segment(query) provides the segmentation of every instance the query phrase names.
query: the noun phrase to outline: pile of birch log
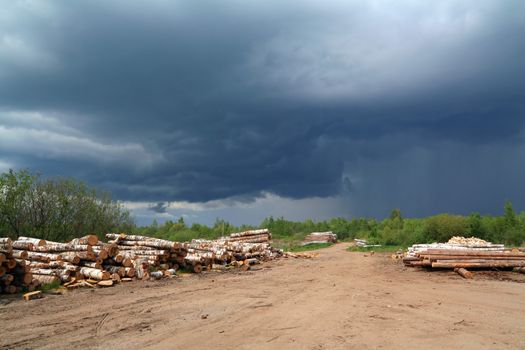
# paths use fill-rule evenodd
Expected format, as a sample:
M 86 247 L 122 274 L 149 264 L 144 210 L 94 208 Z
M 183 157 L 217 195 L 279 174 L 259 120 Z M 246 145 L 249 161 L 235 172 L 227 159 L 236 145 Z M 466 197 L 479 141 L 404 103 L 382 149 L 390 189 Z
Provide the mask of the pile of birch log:
M 32 291 L 44 284 L 62 284 L 67 288 L 106 286 L 135 279 L 161 278 L 174 276 L 179 268 L 185 268 L 197 273 L 203 270 L 221 270 L 233 267 L 242 267 L 246 269 L 255 264 L 282 256 L 284 252 L 271 246 L 271 234 L 269 230 L 263 229 L 235 233 L 217 240 L 194 240 L 188 244 L 144 236 L 110 233 L 106 234 L 107 243 L 101 242 L 95 234 L 75 239 L 67 243 L 54 242 L 30 237 L 20 237 L 14 241 L 8 238 L 0 238 L 0 292 L 13 293 L 24 291 Z
M 31 291 L 42 284 L 63 284 L 69 288 L 75 288 L 81 285 L 89 285 L 110 286 L 123 280 L 130 280 L 135 274 L 134 261 L 118 253 L 117 245 L 100 242 L 96 235 L 89 235 L 71 241 L 67 243 L 53 242 L 35 238 L 21 236 L 13 242 L 8 238 L 0 238 L 0 242 L 5 242 L 0 249 L 7 259 L 5 266 L 12 267 L 8 270 L 0 270 L 0 282 L 3 292 L 13 293 L 25 290 Z
M 210 270 L 222 270 L 234 267 L 241 267 L 248 270 L 251 265 L 259 264 L 262 261 L 270 260 L 279 257 L 283 255 L 283 251 L 275 248 L 271 246 L 271 234 L 269 230 L 265 229 L 259 230 L 251 230 L 232 234 L 226 237 L 222 237 L 216 240 L 209 240 L 195 239 L 186 245 L 188 253 L 185 259 L 186 266 L 188 266 L 196 272 L 203 269 Z
M 95 234 L 75 239 L 67 243 L 62 243 L 27 237 L 19 237 L 15 242 L 8 238 L 0 238 L 0 287 L 2 292 L 11 293 L 33 290 L 42 284 L 62 284 L 67 288 L 76 288 L 80 286 L 109 286 L 122 281 L 129 281 L 133 279 L 159 278 L 167 276 L 173 276 L 180 262 L 184 263 L 184 259 L 187 252 L 179 243 L 142 236 L 119 234 L 106 234 L 112 240 L 107 243 L 101 242 Z
M 185 244 L 162 239 L 154 238 L 145 236 L 108 233 L 106 236 L 108 243 L 114 245 L 119 253 L 125 260 L 129 260 L 132 264 L 136 272 L 138 278 L 142 279 L 150 277 L 157 279 L 168 276 L 174 276 L 180 265 L 184 265 L 186 256 L 188 252 Z
M 466 269 L 490 269 L 494 268 L 503 269 L 509 269 L 514 268 L 520 272 L 525 265 L 525 251 L 518 249 L 507 249 L 501 244 L 494 244 L 478 239 L 461 239 L 454 237 L 449 242 L 445 243 L 421 244 L 416 244 L 409 248 L 403 260 L 404 264 L 411 267 L 420 267 L 436 269 L 452 269 L 465 278 L 472 278 L 473 274 Z
M 302 243 L 302 245 L 314 244 L 319 243 L 336 243 L 337 241 L 337 235 L 335 234 L 331 231 L 326 231 L 328 232 L 313 232 L 306 236 Z

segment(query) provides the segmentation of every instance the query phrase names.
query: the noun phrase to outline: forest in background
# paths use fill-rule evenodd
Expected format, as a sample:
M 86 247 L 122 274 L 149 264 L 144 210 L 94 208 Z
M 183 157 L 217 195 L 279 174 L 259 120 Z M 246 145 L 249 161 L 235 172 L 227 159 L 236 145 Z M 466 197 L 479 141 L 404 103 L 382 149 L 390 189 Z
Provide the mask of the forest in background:
M 229 233 L 256 228 L 269 228 L 275 239 L 284 242 L 294 242 L 302 240 L 306 234 L 317 231 L 334 231 L 340 240 L 363 238 L 372 243 L 385 245 L 406 246 L 417 243 L 443 242 L 456 235 L 463 236 L 474 236 L 490 241 L 515 246 L 521 245 L 525 240 L 525 211 L 517 214 L 510 201 L 505 202 L 500 216 L 482 215 L 474 212 L 467 216 L 448 214 L 441 214 L 424 218 L 404 218 L 400 209 L 394 209 L 387 218 L 380 220 L 372 218 L 334 218 L 322 221 L 307 220 L 300 222 L 287 220 L 282 217 L 268 217 L 257 226 L 244 225 L 237 226 L 218 218 L 212 227 L 196 223 L 188 225 L 182 217 L 175 221 L 169 220 L 159 225 L 155 220 L 150 226 L 136 226 L 130 212 L 125 208 L 108 193 L 91 188 L 82 182 L 74 179 L 60 178 L 44 178 L 40 175 L 25 170 L 4 172 L 0 176 L 0 235 L 15 238 L 22 235 L 57 241 L 65 241 L 91 233 L 97 234 L 102 237 L 106 232 L 124 232 L 145 235 L 179 241 L 188 241 L 194 238 L 213 239 Z

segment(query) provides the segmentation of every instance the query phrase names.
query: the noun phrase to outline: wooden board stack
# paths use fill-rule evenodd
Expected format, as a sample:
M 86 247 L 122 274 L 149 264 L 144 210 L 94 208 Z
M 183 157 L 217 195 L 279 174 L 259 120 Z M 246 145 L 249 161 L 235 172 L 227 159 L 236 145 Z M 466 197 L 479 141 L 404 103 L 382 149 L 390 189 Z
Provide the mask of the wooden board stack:
M 525 252 L 515 249 L 505 249 L 504 245 L 498 244 L 493 244 L 473 237 L 469 238 L 458 237 L 454 237 L 446 243 L 420 244 L 414 245 L 408 249 L 407 255 L 403 258 L 404 265 L 412 267 L 421 267 L 445 269 L 453 269 L 465 278 L 471 278 L 472 276 L 466 269 L 516 268 L 525 267 Z
M 335 234 L 331 231 L 326 231 L 328 232 L 313 232 L 306 236 L 302 244 L 303 245 L 313 244 L 320 243 L 336 243 L 337 241 L 337 235 Z

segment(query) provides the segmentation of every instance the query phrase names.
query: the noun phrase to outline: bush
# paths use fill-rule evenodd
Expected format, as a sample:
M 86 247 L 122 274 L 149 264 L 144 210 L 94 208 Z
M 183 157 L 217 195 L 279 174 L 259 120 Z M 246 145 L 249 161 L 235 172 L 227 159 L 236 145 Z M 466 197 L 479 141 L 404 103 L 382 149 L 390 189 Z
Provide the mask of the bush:
M 468 234 L 469 228 L 467 221 L 463 216 L 446 214 L 440 214 L 426 219 L 426 223 L 425 227 L 424 236 L 427 242 L 431 242 L 435 241 L 440 242 L 446 242 L 453 236 L 464 236 Z
M 61 178 L 42 179 L 39 174 L 32 174 L 25 170 L 16 172 L 12 170 L 0 175 L 0 236 L 6 236 L 16 239 L 20 234 L 55 241 L 64 241 L 90 233 L 102 234 L 109 231 L 128 231 L 135 226 L 129 212 L 122 207 L 118 202 L 112 200 L 109 194 L 90 188 L 80 181 Z

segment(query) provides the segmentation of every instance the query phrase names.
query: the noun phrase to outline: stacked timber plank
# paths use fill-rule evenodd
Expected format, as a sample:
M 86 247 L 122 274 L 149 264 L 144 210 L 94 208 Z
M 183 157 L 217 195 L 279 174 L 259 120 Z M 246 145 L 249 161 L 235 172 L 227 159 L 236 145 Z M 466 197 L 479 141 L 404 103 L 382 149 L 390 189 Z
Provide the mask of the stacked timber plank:
M 115 244 L 119 253 L 135 270 L 138 278 L 161 278 L 165 276 L 173 276 L 180 265 L 184 264 L 186 255 L 188 254 L 186 244 L 145 236 L 109 233 L 105 235 L 109 240 L 109 244 Z
M 335 234 L 331 231 L 326 231 L 328 232 L 314 232 L 307 235 L 303 241 L 302 245 L 314 244 L 319 243 L 336 243 L 337 241 L 337 235 Z
M 504 245 L 494 244 L 475 238 L 468 239 L 464 238 L 453 237 L 448 243 L 436 243 L 425 245 L 415 245 L 409 248 L 408 252 L 403 261 L 406 266 L 415 267 L 424 267 L 436 269 L 453 269 L 465 278 L 471 278 L 472 274 L 466 269 L 517 268 L 525 267 L 525 253 L 517 249 L 505 249 Z

